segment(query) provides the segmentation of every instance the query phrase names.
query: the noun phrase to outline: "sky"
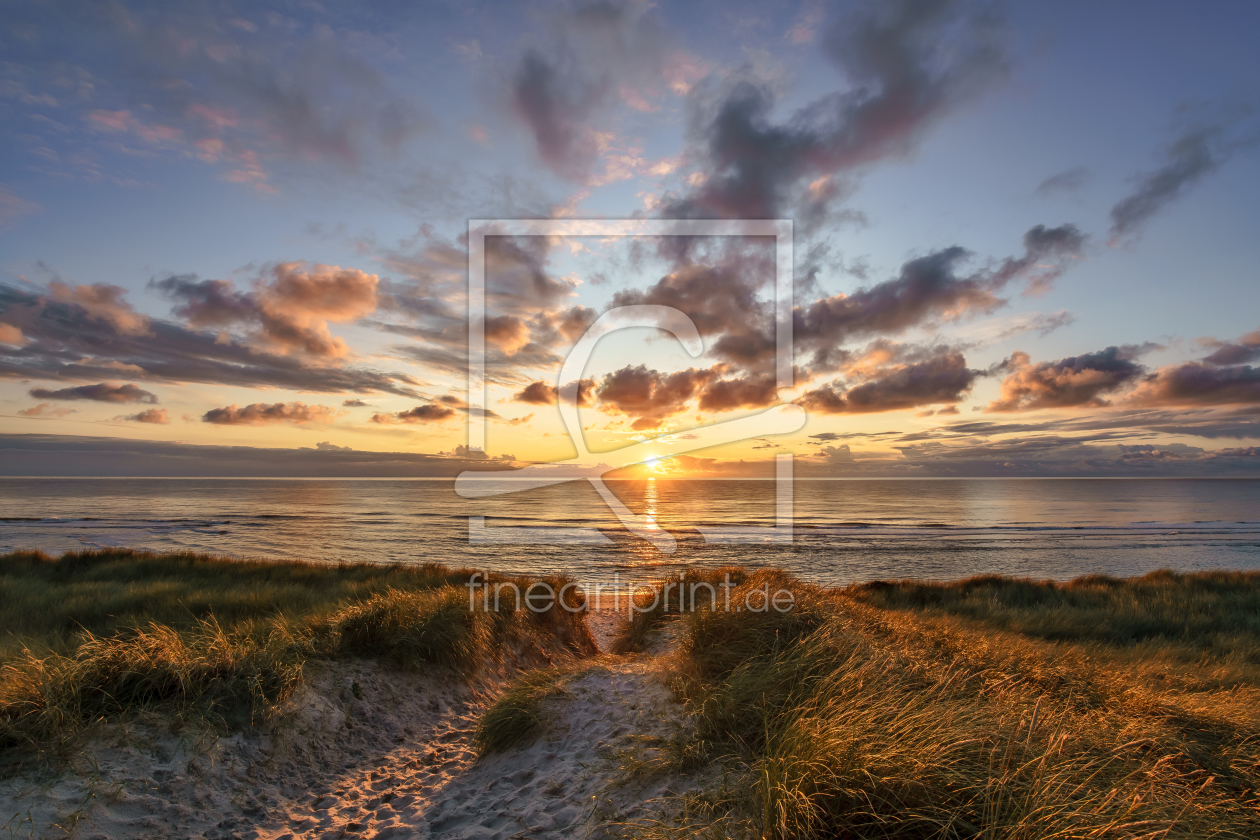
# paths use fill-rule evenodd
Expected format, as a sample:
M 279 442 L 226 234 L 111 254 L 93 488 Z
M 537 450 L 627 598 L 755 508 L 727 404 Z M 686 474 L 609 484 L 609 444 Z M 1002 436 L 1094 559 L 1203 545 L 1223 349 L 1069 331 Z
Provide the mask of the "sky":
M 792 453 L 799 477 L 1260 476 L 1260 51 L 1260 8 L 1249 2 L 786 2 L 78 3 L 5 1 L 0 16 L 0 475 L 444 476 L 572 459 L 577 452 L 560 407 L 577 406 L 590 466 L 616 462 L 615 450 L 647 442 L 656 457 L 638 473 L 682 477 L 770 476 L 776 455 Z M 792 385 L 775 381 L 775 240 L 764 237 L 486 237 L 486 405 L 468 393 L 468 234 L 471 219 L 789 220 L 792 224 Z M 564 357 L 602 313 L 632 304 L 676 308 L 696 327 L 704 352 L 693 358 L 674 335 L 647 325 L 602 337 L 581 376 L 561 382 Z M 700 449 L 707 430 L 788 403 L 805 411 L 800 429 Z M 485 421 L 485 448 L 469 448 L 471 416 Z

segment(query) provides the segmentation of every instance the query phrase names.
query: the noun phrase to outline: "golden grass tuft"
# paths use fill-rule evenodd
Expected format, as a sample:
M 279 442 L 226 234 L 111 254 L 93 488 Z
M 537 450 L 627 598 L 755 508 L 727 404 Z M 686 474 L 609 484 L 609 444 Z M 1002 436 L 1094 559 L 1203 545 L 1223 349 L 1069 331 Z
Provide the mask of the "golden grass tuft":
M 438 666 L 470 678 L 504 660 L 520 665 L 546 663 L 555 655 L 594 653 L 595 648 L 580 613 L 581 593 L 570 593 L 568 608 L 534 612 L 506 602 L 499 611 L 486 611 L 464 585 L 472 572 L 438 567 L 321 566 L 301 563 L 244 563 L 221 558 L 116 551 L 66 555 L 59 560 L 32 554 L 0 556 L 0 578 L 13 585 L 0 616 L 12 647 L 0 670 L 0 748 L 64 748 L 89 727 L 147 710 L 229 726 L 243 726 L 268 718 L 299 684 L 305 665 L 319 659 L 373 657 L 409 671 Z M 73 604 L 86 602 L 95 593 L 95 608 L 57 607 L 49 598 L 69 594 Z M 491 578 L 527 586 L 525 579 Z
M 1260 593 L 1260 576 L 1156 575 L 1129 581 L 1091 580 L 1059 585 L 989 578 L 941 586 L 908 582 L 826 591 L 769 571 L 757 571 L 732 592 L 732 611 L 701 608 L 687 615 L 680 656 L 670 664 L 669 677 L 695 717 L 702 747 L 745 776 L 756 797 L 716 797 L 704 812 L 682 802 L 674 819 L 633 826 L 638 837 L 739 836 L 779 838 L 1183 838 L 1260 836 L 1260 681 L 1250 664 L 1256 653 L 1250 605 Z M 757 612 L 742 607 L 749 590 L 789 586 L 798 597 L 791 613 Z M 1165 630 L 1153 633 L 1152 615 L 1163 618 Z

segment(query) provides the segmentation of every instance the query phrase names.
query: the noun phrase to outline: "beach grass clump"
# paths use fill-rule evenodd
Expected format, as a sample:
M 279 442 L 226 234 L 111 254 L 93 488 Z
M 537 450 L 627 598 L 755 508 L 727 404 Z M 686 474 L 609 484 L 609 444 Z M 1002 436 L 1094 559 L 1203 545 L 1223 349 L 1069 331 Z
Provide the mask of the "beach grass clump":
M 189 630 L 212 616 L 225 629 L 245 628 L 281 615 L 294 620 L 320 615 L 347 603 L 364 600 L 388 590 L 421 591 L 447 586 L 462 587 L 473 572 L 430 564 L 336 564 L 293 561 L 253 561 L 190 553 L 159 554 L 125 549 L 70 552 L 56 558 L 37 552 L 19 552 L 0 556 L 0 640 L 0 663 L 25 651 L 70 653 L 79 643 L 84 631 L 103 636 L 155 624 Z
M 1186 574 L 1163 570 L 1126 580 L 1094 574 L 1063 583 L 982 575 L 946 584 L 915 581 L 875 582 L 851 587 L 850 594 L 864 602 L 886 609 L 912 610 L 922 614 L 952 615 L 986 626 L 1049 641 L 1098 643 L 1182 653 L 1196 660 L 1206 652 L 1214 658 L 1233 657 L 1260 663 L 1260 576 L 1256 573 L 1215 571 Z
M 123 717 L 138 710 L 161 708 L 178 717 L 192 717 L 237 726 L 246 725 L 275 709 L 299 683 L 304 662 L 300 647 L 282 625 L 274 625 L 267 635 L 228 632 L 211 619 L 181 631 L 157 623 L 131 633 L 102 638 L 88 633 L 72 654 L 28 655 L 5 663 L 0 681 L 0 747 L 54 745 L 66 742 L 89 725 Z
M 1212 605 L 1213 579 L 1167 575 L 1106 583 L 1104 595 L 1092 592 L 1097 583 L 1049 584 L 1066 591 L 1009 596 L 1011 617 L 992 620 L 940 607 L 968 599 L 901 584 L 902 592 L 875 585 L 845 591 L 816 588 L 774 572 L 750 573 L 731 593 L 731 609 L 700 607 L 686 616 L 680 655 L 669 664 L 669 676 L 694 717 L 703 750 L 744 774 L 756 796 L 724 799 L 726 807 L 698 821 L 694 811 L 636 828 L 641 837 L 692 835 L 816 838 L 1250 837 L 1260 835 L 1260 684 L 1253 673 L 1218 661 L 1245 653 L 1251 616 L 1213 617 L 1213 633 L 1195 662 L 1160 650 L 1154 637 L 1094 625 L 1070 639 L 1048 638 L 1038 629 L 1066 621 L 1064 611 L 1073 609 L 1081 622 L 1106 622 L 1109 604 L 1132 603 L 1115 617 L 1128 628 L 1138 612 L 1191 617 Z M 789 612 L 753 609 L 766 587 L 790 587 L 796 602 Z M 1242 577 L 1220 591 L 1223 607 L 1247 599 L 1238 588 L 1260 589 L 1258 577 Z M 1192 642 L 1192 631 L 1176 630 L 1162 643 L 1177 649 Z M 1135 650 L 1150 667 L 1135 667 Z M 1001 590 L 1000 580 L 982 585 Z
M 0 666 L 0 747 L 42 747 L 64 745 L 95 724 L 120 720 L 139 711 L 158 711 L 176 719 L 197 719 L 217 725 L 240 726 L 269 718 L 300 683 L 304 668 L 314 660 L 374 658 L 403 669 L 443 668 L 468 679 L 506 659 L 517 665 L 541 664 L 558 655 L 593 653 L 595 648 L 581 617 L 582 593 L 569 589 L 565 608 L 531 609 L 509 598 L 492 611 L 466 587 L 472 573 L 435 566 L 413 568 L 316 565 L 301 563 L 260 564 L 186 555 L 167 558 L 134 552 L 68 554 L 62 561 L 31 554 L 0 556 L 0 576 L 19 582 L 0 617 L 12 622 L 1 627 L 15 648 Z M 100 599 L 119 611 L 55 609 L 42 618 L 34 614 L 49 604 L 38 584 L 47 581 L 62 593 L 100 591 Z M 491 583 L 524 589 L 534 581 L 492 576 Z M 152 596 L 147 608 L 134 600 L 141 591 Z M 189 594 L 196 608 L 180 610 Z M 549 581 L 557 591 L 566 580 Z M 232 619 L 220 621 L 220 609 Z
M 645 650 L 653 633 L 669 620 L 693 611 L 698 603 L 707 603 L 711 606 L 722 603 L 731 586 L 742 585 L 749 573 L 741 567 L 721 567 L 714 569 L 688 568 L 676 578 L 643 588 L 629 595 L 635 605 L 630 611 L 630 619 L 620 627 L 610 643 L 610 652 L 621 655 L 636 653 Z
M 504 751 L 530 743 L 545 729 L 546 721 L 544 703 L 547 699 L 563 692 L 565 683 L 573 676 L 573 668 L 559 667 L 540 669 L 528 672 L 514 681 L 480 717 L 474 735 L 474 743 L 480 755 Z

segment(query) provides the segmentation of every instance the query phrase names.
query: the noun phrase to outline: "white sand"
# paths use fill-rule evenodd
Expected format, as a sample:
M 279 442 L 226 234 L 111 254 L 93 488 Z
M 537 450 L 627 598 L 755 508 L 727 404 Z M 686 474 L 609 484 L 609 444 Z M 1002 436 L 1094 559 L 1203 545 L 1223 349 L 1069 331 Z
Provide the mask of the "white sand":
M 656 775 L 637 778 L 624 768 L 626 754 L 644 754 L 654 740 L 680 735 L 688 722 L 657 677 L 651 657 L 598 657 L 546 703 L 547 730 L 533 745 L 476 760 L 469 741 L 477 719 L 489 700 L 453 678 L 402 674 L 369 662 L 341 663 L 311 675 L 287 713 L 267 733 L 226 737 L 162 734 L 155 726 L 136 723 L 91 742 L 71 770 L 55 778 L 25 776 L 0 780 L 0 822 L 16 837 L 138 838 L 559 838 L 597 835 L 608 822 L 646 816 L 659 810 L 658 798 L 700 786 L 702 780 Z M 604 648 L 623 616 L 604 611 L 591 614 L 591 630 Z

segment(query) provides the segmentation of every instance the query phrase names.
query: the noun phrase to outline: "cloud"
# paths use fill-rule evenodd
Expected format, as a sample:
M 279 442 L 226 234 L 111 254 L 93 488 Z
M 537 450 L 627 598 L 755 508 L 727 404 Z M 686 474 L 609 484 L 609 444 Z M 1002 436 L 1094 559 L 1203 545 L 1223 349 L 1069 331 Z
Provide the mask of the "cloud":
M 1138 232 L 1155 214 L 1182 194 L 1191 186 L 1226 163 L 1234 153 L 1245 146 L 1253 144 L 1255 140 L 1239 141 L 1227 138 L 1227 125 L 1193 127 L 1183 132 L 1168 149 L 1165 156 L 1167 160 L 1163 166 L 1139 177 L 1136 190 L 1112 207 L 1110 235 L 1113 242 Z
M 487 317 L 484 321 L 484 335 L 486 341 L 498 347 L 503 353 L 509 357 L 513 356 L 516 352 L 530 344 L 530 332 L 528 326 L 519 318 L 508 315 Z
M 452 454 L 461 457 L 476 460 L 486 460 L 490 457 L 487 453 L 480 449 L 474 449 L 462 444 L 458 444 Z
M 320 405 L 309 405 L 299 402 L 269 404 L 259 403 L 250 404 L 241 409 L 235 404 L 225 407 L 212 409 L 206 412 L 201 418 L 203 422 L 221 425 L 255 425 L 286 422 L 297 424 L 314 423 L 329 423 L 336 419 L 336 413 L 330 408 Z
M 535 405 L 551 405 L 558 403 L 558 391 L 556 387 L 549 385 L 543 381 L 533 381 L 520 391 L 513 394 L 511 398 L 513 402 Z
M 0 317 L 23 333 L 27 343 L 19 349 L 0 344 L 0 377 L 8 378 L 85 380 L 127 377 L 160 382 L 195 382 L 247 387 L 273 387 L 321 393 L 390 393 L 414 397 L 419 383 L 409 375 L 333 365 L 334 360 L 322 359 L 312 366 L 300 355 L 277 355 L 248 345 L 220 331 L 201 331 L 159 319 L 148 320 L 145 331 L 136 332 L 110 318 L 99 317 L 80 300 L 43 296 L 0 284 Z M 107 291 L 103 295 L 123 307 L 122 297 Z M 82 299 L 101 299 L 100 288 Z
M 1211 354 L 1205 357 L 1202 361 L 1215 365 L 1233 365 L 1245 363 L 1260 359 L 1260 330 L 1245 335 L 1233 342 L 1222 342 L 1212 339 L 1204 340 L 1205 345 L 1215 348 Z
M 117 286 L 101 284 L 71 286 L 55 281 L 48 284 L 54 299 L 60 302 L 76 305 L 88 315 L 111 323 L 119 332 L 129 334 L 142 334 L 147 331 L 149 321 L 147 317 L 136 312 L 131 306 L 123 300 L 126 290 Z
M 55 407 L 50 403 L 45 402 L 29 408 L 16 411 L 19 416 L 31 418 L 52 418 L 57 419 L 77 412 L 76 410 L 64 407 Z
M 593 403 L 591 397 L 595 387 L 595 380 L 587 378 L 580 381 L 575 381 L 558 388 L 540 380 L 531 382 L 520 391 L 512 394 L 511 401 L 532 405 L 555 405 L 561 397 L 571 404 L 576 403 L 580 407 L 590 407 Z
M 548 18 L 552 38 L 548 44 L 528 47 L 512 72 L 509 95 L 513 113 L 532 133 L 540 159 L 559 176 L 579 182 L 587 182 L 596 159 L 609 148 L 612 132 L 599 130 L 596 124 L 613 103 L 621 102 L 637 110 L 656 110 L 651 101 L 665 92 L 662 75 L 681 58 L 672 47 L 672 39 L 647 3 L 595 1 L 552 12 Z
M 402 411 L 390 414 L 376 413 L 371 418 L 371 422 L 384 425 L 396 423 L 414 424 L 419 423 L 440 422 L 449 419 L 457 414 L 456 410 L 440 403 L 427 403 Z
M 30 395 L 38 399 L 65 400 L 88 400 L 113 403 L 141 403 L 156 404 L 158 400 L 155 394 L 141 389 L 133 383 L 114 385 L 102 382 L 98 384 L 72 387 L 56 390 L 37 388 L 29 390 Z
M 1104 397 L 1131 383 L 1144 372 L 1144 368 L 1133 360 L 1154 346 L 1110 346 L 1101 351 L 1051 362 L 1033 363 L 1027 353 L 1017 352 L 1004 362 L 1002 368 L 1010 371 L 1001 384 L 1000 397 L 986 407 L 985 412 L 1011 412 L 1079 406 L 1102 406 L 1110 404 Z
M 1025 254 L 1019 258 L 1006 258 L 993 269 L 960 276 L 957 267 L 971 255 L 957 245 L 904 263 L 897 277 L 847 295 L 840 294 L 818 300 L 795 311 L 794 336 L 800 349 L 814 350 L 813 364 L 825 370 L 838 364 L 837 345 L 864 336 L 897 334 L 932 319 L 951 321 L 968 315 L 989 313 L 1006 303 L 995 294 L 1007 283 L 1050 260 L 1064 259 L 1079 252 L 1085 237 L 1073 224 L 1052 228 L 1037 224 L 1024 235 Z M 1052 266 L 1042 269 L 1041 283 L 1059 270 Z
M 268 266 L 255 282 L 253 292 L 238 292 L 230 282 L 221 280 L 199 280 L 193 275 L 172 276 L 149 285 L 178 302 L 173 312 L 196 328 L 244 326 L 250 329 L 255 342 L 269 350 L 283 354 L 302 352 L 315 357 L 343 358 L 350 352 L 343 339 L 330 335 L 327 322 L 352 322 L 376 311 L 378 276 L 358 270 L 327 265 L 290 262 Z
M 813 455 L 828 464 L 847 463 L 854 461 L 854 457 L 848 444 L 837 446 L 826 445 Z
M 698 405 L 701 410 L 717 413 L 744 408 L 755 408 L 769 406 L 778 402 L 777 379 L 774 374 L 750 375 L 732 379 L 712 379 L 703 390 Z
M 1260 369 L 1245 365 L 1225 367 L 1212 366 L 1196 362 L 1164 367 L 1142 380 L 1126 402 L 1135 405 L 1211 405 L 1260 403 Z
M 342 406 L 348 408 L 365 407 L 369 407 L 369 404 L 359 399 L 348 399 L 343 401 Z
M 82 9 L 70 4 L 45 4 L 25 10 L 18 25 L 32 44 L 63 44 L 70 52 L 32 48 L 10 58 L 36 81 L 37 93 L 58 95 L 63 121 L 76 111 L 86 129 L 99 137 L 93 146 L 107 144 L 137 155 L 184 156 L 219 168 L 221 179 L 268 192 L 277 191 L 270 180 L 278 160 L 286 173 L 318 161 L 326 178 L 333 166 L 353 174 L 383 166 L 427 124 L 422 106 L 411 94 L 388 83 L 376 66 L 380 57 L 395 47 L 387 39 L 359 29 L 333 28 L 312 13 L 273 14 L 261 8 L 245 11 L 255 19 L 232 18 L 243 26 L 225 22 L 220 15 L 178 4 Z M 80 164 L 96 177 L 102 177 L 97 156 L 82 152 L 73 156 L 92 162 Z M 64 88 L 68 76 L 78 90 Z
M 0 434 L 0 475 L 54 476 L 71 474 L 85 476 L 262 477 L 453 477 L 468 469 L 502 469 L 508 464 L 499 458 L 477 458 L 409 452 L 387 452 L 298 448 L 199 445 L 163 441 L 42 434 Z
M 163 408 L 150 408 L 135 414 L 115 417 L 114 421 L 128 421 L 144 423 L 166 425 L 170 423 L 167 410 Z
M 318 451 L 341 452 L 349 452 L 354 451 L 352 447 L 335 445 L 330 442 L 318 442 L 315 447 Z
M 668 418 L 686 410 L 687 405 L 714 376 L 711 371 L 691 369 L 665 374 L 642 365 L 625 367 L 610 374 L 603 379 L 595 393 L 602 411 L 634 418 L 630 428 L 637 430 L 658 429 Z
M 770 119 L 778 99 L 767 83 L 746 77 L 729 80 L 717 91 L 695 98 L 694 128 L 703 145 L 693 154 L 705 164 L 700 186 L 666 206 L 664 217 L 787 218 L 812 209 L 809 183 L 910 151 L 924 131 L 960 104 L 1006 76 L 1006 62 L 1003 25 L 988 6 L 947 0 L 899 0 L 863 4 L 858 10 L 837 20 L 822 39 L 823 50 L 846 78 L 850 87 L 814 100 L 777 125 Z
M 1089 170 L 1084 167 L 1076 167 L 1059 172 L 1046 178 L 1036 188 L 1035 193 L 1040 196 L 1048 196 L 1058 192 L 1070 192 L 1078 190 L 1086 184 L 1090 176 Z
M 980 372 L 969 369 L 962 352 L 946 348 L 923 360 L 903 365 L 878 374 L 866 381 L 847 389 L 838 381 L 807 392 L 795 401 L 809 410 L 826 414 L 869 413 L 900 410 L 935 404 L 960 402 L 971 388 Z
M 19 328 L 4 323 L 0 323 L 0 343 L 6 344 L 18 347 L 22 346 L 25 342 L 22 332 Z

